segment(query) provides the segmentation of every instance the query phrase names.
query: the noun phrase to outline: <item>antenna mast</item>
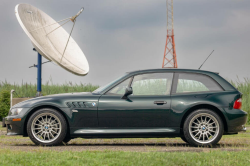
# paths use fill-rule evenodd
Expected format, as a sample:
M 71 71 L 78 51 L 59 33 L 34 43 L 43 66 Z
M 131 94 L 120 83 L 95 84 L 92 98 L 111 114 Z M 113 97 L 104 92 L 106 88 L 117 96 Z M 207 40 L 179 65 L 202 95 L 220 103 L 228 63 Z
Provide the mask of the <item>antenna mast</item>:
M 175 45 L 174 32 L 174 26 L 173 9 L 173 0 L 166 0 L 167 10 L 167 36 L 165 48 L 164 55 L 163 59 L 162 68 L 178 68 L 177 62 L 176 51 Z
M 214 49 L 210 54 L 202 64 L 199 68 L 200 71 L 201 68 L 207 60 L 212 54 L 214 51 Z

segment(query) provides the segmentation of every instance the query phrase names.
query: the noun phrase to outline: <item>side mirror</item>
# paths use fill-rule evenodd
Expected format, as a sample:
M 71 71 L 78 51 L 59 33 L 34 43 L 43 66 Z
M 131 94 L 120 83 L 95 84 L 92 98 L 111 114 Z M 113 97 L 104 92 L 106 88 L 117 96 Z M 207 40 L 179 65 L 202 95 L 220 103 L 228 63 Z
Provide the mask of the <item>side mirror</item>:
M 132 95 L 130 94 L 134 94 L 133 93 L 132 87 L 127 87 L 125 93 L 122 98 L 123 99 L 128 99 L 128 97 L 126 96 Z

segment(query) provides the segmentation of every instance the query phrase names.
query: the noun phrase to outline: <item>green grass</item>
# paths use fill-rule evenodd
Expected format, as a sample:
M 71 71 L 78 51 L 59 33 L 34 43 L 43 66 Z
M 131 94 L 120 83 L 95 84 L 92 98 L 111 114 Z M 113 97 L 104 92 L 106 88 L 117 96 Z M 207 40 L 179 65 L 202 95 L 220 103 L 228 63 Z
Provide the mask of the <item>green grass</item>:
M 43 95 L 57 94 L 62 93 L 81 92 L 91 92 L 98 88 L 100 86 L 89 84 L 81 84 L 83 83 L 78 84 L 74 84 L 71 82 L 66 82 L 62 84 L 54 84 L 52 80 L 51 80 L 49 81 L 48 81 L 44 84 L 42 86 Z M 15 84 L 11 84 L 6 81 L 4 82 L 0 82 L 0 91 L 4 90 L 8 90 L 9 92 L 12 88 L 13 89 L 17 92 L 15 94 L 14 92 L 14 97 L 33 97 L 36 95 L 36 91 L 37 87 L 36 84 L 27 83 Z
M 130 152 L 122 152 L 106 151 L 102 152 L 94 151 L 72 152 L 68 152 L 66 151 L 62 152 L 50 151 L 39 150 L 35 152 L 26 152 L 7 150 L 0 150 L 0 164 L 3 165 L 68 165 L 126 165 L 124 166 L 131 165 L 195 165 L 249 165 L 250 159 L 249 160 L 250 151 L 231 152 L 223 151 L 214 151 L 197 153 L 195 152 Z

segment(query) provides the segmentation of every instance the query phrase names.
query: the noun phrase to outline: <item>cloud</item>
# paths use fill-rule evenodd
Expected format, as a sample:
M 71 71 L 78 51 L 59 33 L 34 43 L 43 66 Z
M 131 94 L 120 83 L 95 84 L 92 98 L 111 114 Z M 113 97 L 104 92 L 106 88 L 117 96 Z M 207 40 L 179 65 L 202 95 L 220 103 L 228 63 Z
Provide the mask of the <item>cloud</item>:
M 86 8 L 77 21 L 73 36 L 87 57 L 90 65 L 90 73 L 85 77 L 78 77 L 53 64 L 47 64 L 43 66 L 43 81 L 49 80 L 50 75 L 54 82 L 57 83 L 68 81 L 98 84 L 102 85 L 121 75 L 127 71 L 149 68 L 161 68 L 166 36 L 166 4 L 165 0 L 138 0 L 134 1 L 120 0 L 104 0 L 100 1 L 86 0 L 77 0 L 71 1 L 65 0 L 41 1 L 27 0 L 27 2 L 43 10 L 56 20 L 60 20 L 73 15 L 83 6 Z M 238 75 L 241 77 L 250 77 L 248 63 L 250 59 L 249 52 L 248 35 L 250 31 L 250 23 L 248 19 L 250 16 L 250 12 L 248 8 L 250 1 L 230 1 L 226 0 L 218 1 L 212 0 L 208 1 L 192 0 L 186 1 L 174 1 L 174 20 L 177 55 L 179 67 L 186 68 L 198 68 L 213 49 L 215 49 L 214 53 L 209 59 L 203 67 L 203 69 L 221 72 L 222 76 L 233 79 Z M 28 38 L 21 28 L 16 19 L 14 13 L 14 7 L 19 1 L 14 0 L 10 1 L 2 1 L 0 8 L 0 18 L 1 24 L 0 28 L 1 42 L 0 47 L 1 51 L 0 58 L 0 81 L 5 79 L 14 82 L 19 82 L 23 81 L 36 83 L 36 68 L 30 69 L 28 67 L 37 62 L 36 53 L 32 51 L 32 46 Z M 70 30 L 72 24 L 67 24 L 64 29 Z

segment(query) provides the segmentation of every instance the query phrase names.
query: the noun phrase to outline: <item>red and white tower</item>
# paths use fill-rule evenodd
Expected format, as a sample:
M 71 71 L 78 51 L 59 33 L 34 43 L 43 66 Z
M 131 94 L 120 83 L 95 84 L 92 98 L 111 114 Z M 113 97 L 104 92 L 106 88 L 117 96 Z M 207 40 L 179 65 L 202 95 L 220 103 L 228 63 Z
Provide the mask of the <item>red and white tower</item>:
M 174 25 L 173 8 L 173 0 L 166 0 L 167 2 L 167 36 L 165 48 L 164 55 L 163 59 L 162 68 L 178 68 L 177 62 L 176 51 L 175 45 L 174 32 Z

